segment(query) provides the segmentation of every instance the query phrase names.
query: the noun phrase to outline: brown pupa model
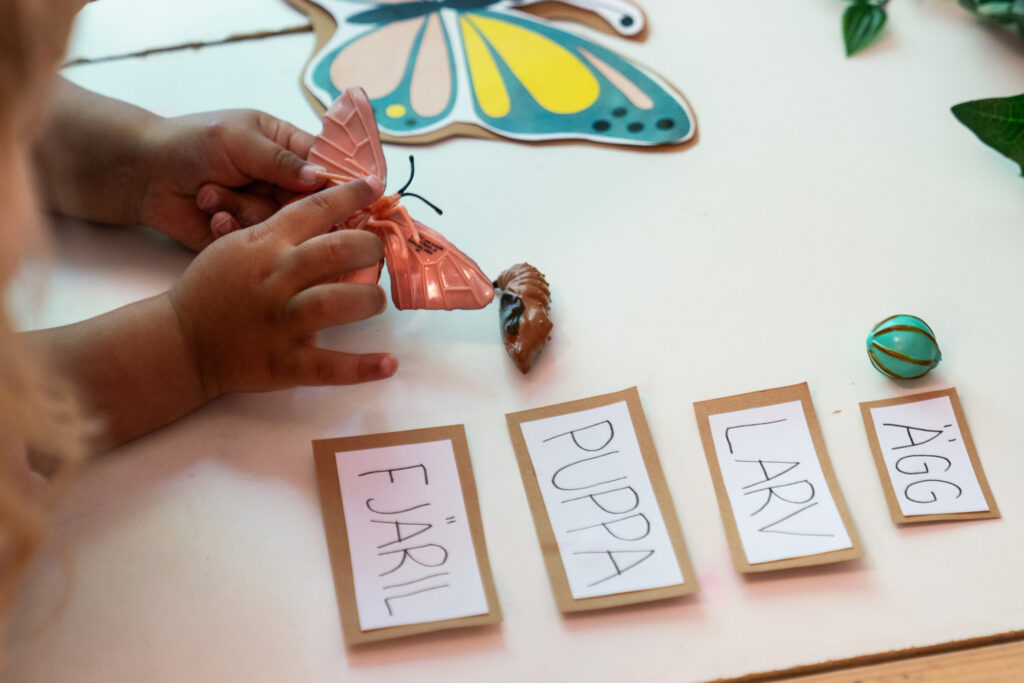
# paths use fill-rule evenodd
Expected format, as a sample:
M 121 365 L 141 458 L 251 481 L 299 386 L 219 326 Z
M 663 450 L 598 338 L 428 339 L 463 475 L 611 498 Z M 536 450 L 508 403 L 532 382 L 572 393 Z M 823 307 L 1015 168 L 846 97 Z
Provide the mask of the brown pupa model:
M 544 275 L 529 263 L 521 263 L 504 270 L 493 284 L 501 293 L 499 312 L 499 319 L 502 337 L 506 350 L 524 375 L 528 372 L 548 340 L 553 324 L 548 315 L 550 311 L 550 290 Z

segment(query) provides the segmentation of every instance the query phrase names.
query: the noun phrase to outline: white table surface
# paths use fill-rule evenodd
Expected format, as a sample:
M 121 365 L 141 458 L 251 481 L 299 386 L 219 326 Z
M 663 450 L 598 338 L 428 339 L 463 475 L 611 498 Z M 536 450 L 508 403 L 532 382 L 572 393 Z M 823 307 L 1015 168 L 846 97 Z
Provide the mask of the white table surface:
M 78 15 L 67 53 L 67 61 L 120 58 L 149 51 L 211 43 L 310 27 L 305 15 L 282 1 L 268 0 L 177 0 L 172 3 L 132 0 L 103 0 L 87 4 Z
M 646 43 L 596 38 L 655 68 L 685 92 L 698 117 L 700 142 L 681 151 L 647 153 L 582 144 L 539 147 L 463 139 L 418 148 L 386 147 L 394 187 L 404 181 L 407 153 L 417 154 L 416 191 L 445 208 L 444 218 L 428 220 L 474 257 L 488 274 L 527 259 L 547 273 L 554 293 L 554 338 L 530 376 L 520 376 L 500 346 L 496 310 L 445 313 L 390 310 L 376 319 L 324 334 L 326 346 L 361 351 L 392 349 L 402 364 L 393 380 L 359 387 L 305 389 L 218 399 L 180 422 L 96 460 L 60 505 L 55 524 L 73 563 L 63 566 L 50 549 L 26 578 L 10 641 L 13 681 L 269 681 L 522 680 L 683 681 L 738 675 L 1024 628 L 1024 565 L 1020 390 L 1024 382 L 1019 294 L 1024 290 L 1024 185 L 1014 164 L 983 145 L 948 112 L 959 101 L 1024 92 L 1024 49 L 1014 35 L 979 26 L 953 2 L 892 2 L 886 37 L 850 61 L 842 57 L 839 2 L 690 2 L 647 0 L 651 31 Z M 452 424 L 465 423 L 504 622 L 497 628 L 424 636 L 365 648 L 345 649 L 314 478 L 311 439 Z M 638 386 L 702 589 L 692 598 L 570 617 L 556 611 L 504 421 L 505 413 L 634 386 Z M 732 567 L 692 409 L 693 401 L 808 381 L 832 460 L 866 550 L 864 561 L 744 579 Z M 865 436 L 857 402 L 956 385 L 1003 519 L 897 529 L 891 522 Z M 73 81 L 169 115 L 222 107 L 257 106 L 315 132 L 319 125 L 297 84 L 313 35 L 299 34 L 78 66 L 65 72 Z M 190 255 L 149 232 L 58 223 L 45 304 L 19 299 L 25 327 L 79 320 L 170 286 Z M 862 346 L 873 323 L 897 311 L 920 315 L 934 327 L 945 356 L 940 368 L 916 383 L 893 383 L 872 370 Z

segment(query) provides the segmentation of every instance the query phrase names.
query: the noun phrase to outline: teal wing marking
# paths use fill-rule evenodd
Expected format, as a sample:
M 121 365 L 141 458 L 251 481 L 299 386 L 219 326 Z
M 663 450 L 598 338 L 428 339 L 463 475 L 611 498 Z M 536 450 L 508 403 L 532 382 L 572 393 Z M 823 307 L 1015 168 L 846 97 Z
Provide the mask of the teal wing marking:
M 411 90 L 413 75 L 430 14 L 412 19 L 422 22 L 411 48 L 403 77 L 395 89 L 391 92 L 371 100 L 381 132 L 397 137 L 413 136 L 450 116 L 456 100 L 457 84 L 455 80 L 454 57 L 447 28 L 440 22 L 444 34 L 449 70 L 452 77 L 451 95 L 445 108 L 437 115 L 425 116 L 416 113 L 411 102 Z M 338 55 L 354 42 L 372 32 L 383 30 L 390 24 L 379 24 L 359 33 L 340 45 L 323 53 L 312 67 L 311 76 L 313 83 L 324 90 L 332 100 L 341 94 L 330 78 L 331 66 Z M 380 114 L 393 105 L 400 105 L 406 113 L 396 122 Z
M 589 108 L 575 113 L 562 114 L 549 111 L 538 104 L 483 34 L 477 32 L 488 48 L 499 70 L 511 101 L 510 113 L 500 117 L 488 116 L 475 101 L 475 113 L 486 127 L 507 136 L 529 140 L 567 138 L 582 138 L 610 143 L 638 145 L 656 145 L 681 142 L 691 137 L 694 129 L 693 120 L 680 95 L 653 75 L 614 52 L 588 40 L 512 11 L 475 10 L 463 13 L 472 25 L 472 17 L 477 15 L 514 24 L 542 35 L 570 51 L 589 69 L 600 85 L 599 96 Z M 637 107 L 581 53 L 581 48 L 598 58 L 627 78 L 654 103 L 648 110 Z

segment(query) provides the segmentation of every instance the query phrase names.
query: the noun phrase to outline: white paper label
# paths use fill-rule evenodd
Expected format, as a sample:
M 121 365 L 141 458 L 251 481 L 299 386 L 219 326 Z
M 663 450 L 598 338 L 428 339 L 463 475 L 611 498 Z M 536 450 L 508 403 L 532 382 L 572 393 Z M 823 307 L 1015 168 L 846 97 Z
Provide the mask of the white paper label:
M 522 423 L 521 427 L 574 599 L 594 597 L 682 584 L 684 579 L 650 481 L 626 402 L 622 401 L 606 406 Z
M 355 593 L 361 629 L 366 630 L 485 614 L 489 611 L 473 544 L 452 444 L 447 440 L 337 453 L 336 459 L 353 571 Z
M 989 511 L 989 508 L 969 456 L 949 396 L 943 396 L 931 399 L 871 409 L 872 419 L 888 474 L 902 513 L 907 516 Z
M 750 564 L 802 557 L 851 548 L 852 543 L 828 486 L 810 435 L 801 400 L 709 416 L 716 454 L 743 548 Z

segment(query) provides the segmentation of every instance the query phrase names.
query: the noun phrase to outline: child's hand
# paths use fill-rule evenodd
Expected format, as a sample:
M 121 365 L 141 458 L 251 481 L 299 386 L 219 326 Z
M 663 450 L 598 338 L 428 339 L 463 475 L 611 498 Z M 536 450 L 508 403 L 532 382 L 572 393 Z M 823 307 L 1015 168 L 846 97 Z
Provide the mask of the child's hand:
M 387 304 L 383 290 L 376 285 L 335 282 L 342 273 L 379 263 L 383 247 L 373 234 L 359 230 L 327 231 L 379 197 L 383 190 L 378 179 L 363 179 L 325 190 L 285 207 L 263 223 L 220 239 L 198 255 L 170 291 L 70 325 L 28 333 L 26 343 L 48 357 L 55 372 L 70 382 L 85 411 L 101 428 L 92 447 L 99 452 L 137 437 L 181 417 L 222 392 L 264 391 L 301 385 L 347 384 L 390 377 L 398 365 L 391 353 L 355 355 L 316 347 L 316 332 L 326 327 L 362 320 L 381 312 Z
M 349 354 L 316 347 L 316 334 L 319 329 L 366 319 L 385 310 L 385 292 L 377 285 L 334 282 L 344 272 L 377 264 L 383 256 L 382 246 L 376 236 L 362 230 L 327 231 L 379 197 L 384 189 L 376 179 L 363 179 L 319 192 L 285 207 L 264 222 L 216 241 L 196 258 L 169 293 L 186 344 L 193 354 L 206 398 L 229 392 L 271 390 L 299 385 L 347 384 L 390 377 L 398 366 L 392 354 Z
M 156 228 L 192 249 L 200 250 L 221 235 L 266 220 L 297 194 L 312 192 L 324 184 L 315 175 L 317 168 L 304 162 L 314 137 L 266 113 L 250 110 L 230 110 L 159 120 L 146 133 L 143 150 L 148 177 L 139 203 L 139 222 Z

